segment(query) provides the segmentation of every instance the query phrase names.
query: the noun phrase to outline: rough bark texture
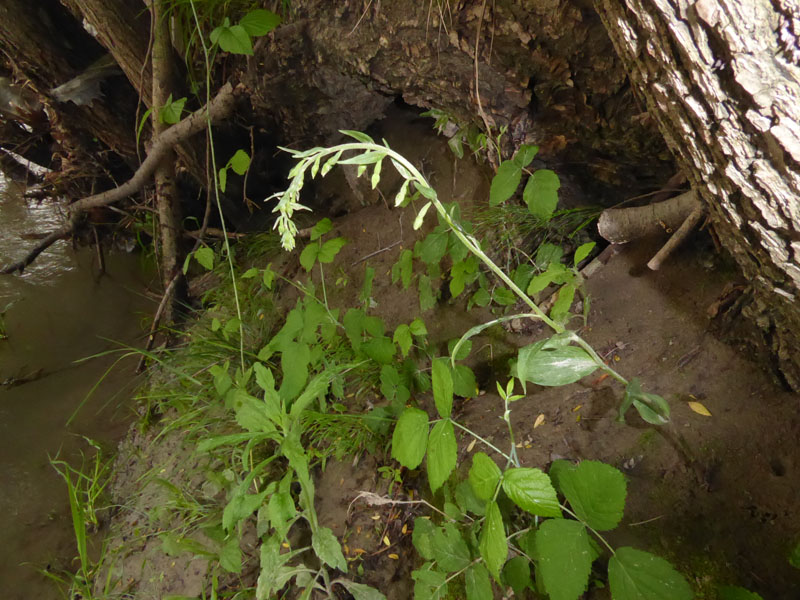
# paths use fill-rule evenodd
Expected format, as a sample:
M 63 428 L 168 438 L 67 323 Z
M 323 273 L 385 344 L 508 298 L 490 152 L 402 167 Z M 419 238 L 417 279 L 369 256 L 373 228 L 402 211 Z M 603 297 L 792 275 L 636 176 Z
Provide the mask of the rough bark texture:
M 780 369 L 793 389 L 800 390 L 800 147 L 800 44 L 800 10 L 786 1 L 684 0 L 598 0 L 597 6 L 616 46 L 668 143 L 710 209 L 715 232 L 753 286 L 756 301 L 748 309 L 778 357 Z
M 429 2 L 402 0 L 391 2 L 300 0 L 292 3 L 297 18 L 257 44 L 255 57 L 248 61 L 247 81 L 257 115 L 273 115 L 262 123 L 267 129 L 284 131 L 288 141 L 299 146 L 335 139 L 339 128 L 362 129 L 381 116 L 386 106 L 398 98 L 418 107 L 443 109 L 465 122 L 480 122 L 475 98 L 474 47 L 484 3 L 480 0 Z M 594 10 L 583 2 L 510 0 L 502 2 L 487 2 L 481 33 L 478 82 L 482 104 L 490 123 L 509 127 L 506 139 L 513 146 L 525 141 L 540 145 L 540 157 L 563 173 L 567 169 L 593 184 L 626 185 L 630 189 L 655 188 L 671 175 L 672 161 L 654 125 L 632 95 L 625 72 Z
M 0 7 L 0 48 L 18 81 L 28 82 L 43 100 L 47 98 L 49 90 L 72 78 L 99 56 L 102 50 L 61 5 L 55 0 L 32 2 L 25 0 L 5 0 Z M 52 105 L 49 111 L 54 137 L 67 146 L 79 139 L 81 130 L 100 140 L 110 149 L 123 156 L 133 155 L 133 128 L 127 126 L 121 118 L 119 108 L 115 111 L 109 109 L 105 102 L 97 101 L 91 106 L 76 106 L 72 103 Z M 69 153 L 72 149 L 67 147 L 64 152 Z

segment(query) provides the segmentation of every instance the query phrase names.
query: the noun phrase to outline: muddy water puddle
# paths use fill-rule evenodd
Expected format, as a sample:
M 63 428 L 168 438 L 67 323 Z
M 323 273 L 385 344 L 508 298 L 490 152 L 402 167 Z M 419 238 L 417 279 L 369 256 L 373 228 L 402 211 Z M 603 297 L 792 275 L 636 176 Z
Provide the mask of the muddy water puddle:
M 6 599 L 61 598 L 57 589 L 37 572 L 37 568 L 65 569 L 76 552 L 65 485 L 48 462 L 57 454 L 75 463 L 83 450 L 90 450 L 82 435 L 112 446 L 122 435 L 133 414 L 126 402 L 132 389 L 135 359 L 124 361 L 104 375 L 118 356 L 80 360 L 128 344 L 134 344 L 141 338 L 144 315 L 153 311 L 153 302 L 142 295 L 148 278 L 136 254 L 106 253 L 107 275 L 99 275 L 95 251 L 88 249 L 74 250 L 69 243 L 60 240 L 19 276 L 0 276 L 0 310 L 6 308 L 3 318 L 7 339 L 0 341 L 0 522 L 0 578 Z M 59 214 L 51 204 L 25 201 L 17 184 L 0 181 L 0 261 L 4 264 L 20 258 L 36 242 L 22 237 L 59 226 Z

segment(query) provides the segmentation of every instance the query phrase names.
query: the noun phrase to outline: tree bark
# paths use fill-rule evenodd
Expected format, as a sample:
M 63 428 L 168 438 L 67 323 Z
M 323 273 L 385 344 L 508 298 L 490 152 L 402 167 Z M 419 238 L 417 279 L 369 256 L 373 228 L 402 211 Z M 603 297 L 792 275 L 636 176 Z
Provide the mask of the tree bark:
M 687 0 L 596 0 L 597 8 L 619 53 L 669 146 L 709 208 L 715 233 L 735 259 L 754 290 L 755 302 L 747 309 L 777 357 L 780 369 L 792 389 L 800 390 L 800 191 L 800 54 L 798 42 L 800 15 L 797 5 L 784 0 L 702 0 L 694 3 Z
M 181 228 L 180 202 L 175 179 L 175 152 L 171 147 L 161 159 L 157 166 L 154 174 L 155 186 L 155 199 L 158 217 L 158 224 L 160 243 L 160 264 L 162 284 L 166 294 L 172 294 L 171 298 L 166 301 L 163 318 L 167 324 L 172 324 L 175 320 L 177 304 L 184 299 L 184 294 L 179 293 L 186 288 L 181 271 L 181 254 L 180 250 Z M 161 119 L 164 107 L 172 96 L 174 77 L 169 25 L 163 10 L 162 0 L 150 0 L 152 36 L 153 41 L 151 66 L 152 76 L 152 97 L 153 133 L 157 139 L 169 126 Z

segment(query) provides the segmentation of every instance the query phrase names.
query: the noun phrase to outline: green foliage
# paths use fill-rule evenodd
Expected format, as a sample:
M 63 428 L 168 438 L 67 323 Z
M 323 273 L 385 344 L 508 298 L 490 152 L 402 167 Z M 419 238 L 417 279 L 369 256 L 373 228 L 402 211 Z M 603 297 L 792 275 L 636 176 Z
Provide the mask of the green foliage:
M 258 9 L 247 13 L 236 25 L 232 25 L 229 18 L 225 17 L 222 24 L 212 30 L 209 37 L 212 44 L 219 46 L 221 50 L 234 54 L 253 55 L 252 37 L 264 36 L 280 24 L 281 18 L 270 11 Z

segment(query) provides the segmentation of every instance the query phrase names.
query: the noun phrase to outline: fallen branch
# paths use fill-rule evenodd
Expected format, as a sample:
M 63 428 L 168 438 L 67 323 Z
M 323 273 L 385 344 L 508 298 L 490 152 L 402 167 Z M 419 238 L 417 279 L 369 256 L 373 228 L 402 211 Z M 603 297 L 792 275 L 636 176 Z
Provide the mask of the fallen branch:
M 9 274 L 17 271 L 21 272 L 43 251 L 56 241 L 70 235 L 76 230 L 81 213 L 91 208 L 103 206 L 116 202 L 134 194 L 150 182 L 157 165 L 167 152 L 176 145 L 191 136 L 203 130 L 210 120 L 212 122 L 225 118 L 232 112 L 236 96 L 242 91 L 238 86 L 235 90 L 230 84 L 225 84 L 209 104 L 164 131 L 154 142 L 147 156 L 135 173 L 127 182 L 113 189 L 78 200 L 67 207 L 70 215 L 68 225 L 47 235 L 25 258 L 2 269 L 1 274 Z
M 701 206 L 697 206 L 678 229 L 667 242 L 647 264 L 648 268 L 654 271 L 659 270 L 665 259 L 682 243 L 704 215 L 706 210 Z
M 690 191 L 665 201 L 650 204 L 646 206 L 606 210 L 601 215 L 598 222 L 598 231 L 603 238 L 614 244 L 624 243 L 638 238 L 663 232 L 672 233 L 684 222 L 695 209 L 702 206 L 694 192 Z

